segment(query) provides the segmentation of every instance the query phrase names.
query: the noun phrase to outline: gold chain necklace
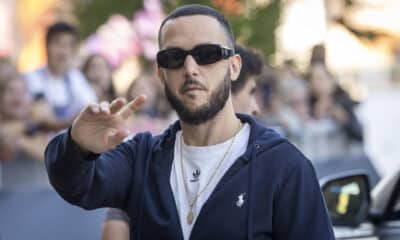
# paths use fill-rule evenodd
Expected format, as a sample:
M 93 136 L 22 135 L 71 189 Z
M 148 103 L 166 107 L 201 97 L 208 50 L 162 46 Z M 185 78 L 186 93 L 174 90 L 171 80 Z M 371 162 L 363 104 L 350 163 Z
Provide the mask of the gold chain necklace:
M 192 202 L 190 202 L 190 199 L 189 192 L 186 180 L 187 178 L 184 170 L 182 153 L 183 143 L 183 133 L 181 136 L 180 148 L 180 152 L 181 170 L 184 183 L 185 192 L 189 207 L 189 211 L 186 218 L 188 224 L 190 225 L 193 223 L 194 217 L 194 213 L 193 208 L 198 198 L 206 189 L 211 182 L 211 181 L 214 177 L 218 171 L 220 167 L 224 161 L 228 153 L 231 149 L 236 136 L 239 133 L 236 133 L 233 137 L 228 148 L 219 162 L 215 170 L 212 174 L 208 181 L 201 191 L 198 192 Z M 242 122 L 239 122 L 239 126 L 238 131 L 239 132 L 242 126 Z

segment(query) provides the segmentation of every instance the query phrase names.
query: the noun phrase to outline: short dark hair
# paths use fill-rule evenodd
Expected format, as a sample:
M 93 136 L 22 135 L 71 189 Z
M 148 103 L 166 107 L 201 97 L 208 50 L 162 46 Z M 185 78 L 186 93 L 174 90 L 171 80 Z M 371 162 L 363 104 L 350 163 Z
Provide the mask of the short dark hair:
M 263 61 L 261 55 L 252 50 L 248 49 L 247 49 L 239 45 L 235 44 L 235 52 L 241 56 L 242 62 L 242 67 L 239 75 L 236 81 L 232 81 L 232 86 L 231 90 L 233 94 L 234 94 L 240 91 L 244 86 L 250 77 L 255 76 L 261 74 L 263 67 Z
M 159 29 L 158 36 L 158 43 L 161 48 L 161 32 L 163 27 L 167 21 L 180 17 L 187 16 L 199 15 L 203 15 L 211 17 L 217 20 L 221 25 L 225 31 L 229 41 L 229 47 L 233 48 L 235 40 L 232 29 L 229 23 L 222 13 L 210 7 L 198 4 L 187 4 L 189 5 L 184 5 L 176 9 L 169 14 L 163 21 Z
M 68 23 L 64 22 L 56 22 L 48 27 L 46 35 L 46 47 L 54 37 L 55 36 L 61 33 L 67 33 L 73 35 L 77 40 L 79 35 L 77 29 L 72 25 Z

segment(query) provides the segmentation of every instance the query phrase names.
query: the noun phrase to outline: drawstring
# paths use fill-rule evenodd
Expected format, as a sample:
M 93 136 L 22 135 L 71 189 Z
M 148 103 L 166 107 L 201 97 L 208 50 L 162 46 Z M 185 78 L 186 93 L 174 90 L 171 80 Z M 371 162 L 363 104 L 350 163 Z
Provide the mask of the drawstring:
M 253 184 L 253 180 L 255 173 L 255 156 L 256 150 L 261 146 L 258 144 L 254 144 L 254 146 L 252 150 L 250 161 L 250 169 L 248 187 L 248 200 L 247 209 L 248 213 L 247 218 L 247 239 L 250 240 L 253 238 L 253 189 L 252 191 Z

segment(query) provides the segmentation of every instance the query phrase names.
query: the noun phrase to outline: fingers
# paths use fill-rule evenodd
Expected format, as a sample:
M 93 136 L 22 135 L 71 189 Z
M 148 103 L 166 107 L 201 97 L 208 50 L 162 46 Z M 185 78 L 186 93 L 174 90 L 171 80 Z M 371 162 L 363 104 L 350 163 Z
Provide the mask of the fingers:
M 83 111 L 90 114 L 96 114 L 100 112 L 100 108 L 98 104 L 94 103 L 92 103 L 88 105 Z
M 100 112 L 106 114 L 110 114 L 110 106 L 109 102 L 105 101 L 101 101 L 103 102 L 100 102 L 99 106 L 100 110 Z
M 128 118 L 130 116 L 143 106 L 144 102 L 145 104 L 146 96 L 144 95 L 140 95 L 130 102 L 123 107 L 119 112 L 124 119 Z
M 124 98 L 118 98 L 114 100 L 110 105 L 110 110 L 112 114 L 113 114 L 121 110 L 122 108 L 126 103 L 126 99 Z
M 111 107 L 113 107 L 113 105 L 110 105 L 107 101 L 103 101 L 98 104 L 96 103 L 89 104 L 84 110 L 84 112 L 91 114 L 104 114 L 108 115 L 112 113 L 112 111 Z M 116 100 L 113 101 L 113 102 L 114 103 Z M 120 104 L 122 103 L 117 103 Z M 120 102 L 119 100 L 118 102 Z
M 144 102 L 145 104 L 146 96 L 144 95 L 140 95 L 133 100 L 127 104 L 125 99 L 123 98 L 118 98 L 114 100 L 111 104 L 106 101 L 103 101 L 99 104 L 93 103 L 86 107 L 84 111 L 91 114 L 103 114 L 107 115 L 114 114 L 119 114 L 125 119 L 132 115 L 134 113 L 143 106 Z

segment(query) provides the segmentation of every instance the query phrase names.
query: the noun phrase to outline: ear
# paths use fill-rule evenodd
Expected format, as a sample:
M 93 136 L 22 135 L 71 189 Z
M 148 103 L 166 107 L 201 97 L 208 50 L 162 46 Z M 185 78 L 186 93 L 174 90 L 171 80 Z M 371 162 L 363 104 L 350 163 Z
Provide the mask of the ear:
M 230 73 L 231 81 L 236 81 L 239 76 L 242 66 L 242 62 L 241 58 L 239 54 L 236 54 L 231 57 L 230 58 Z
M 159 78 L 162 85 L 166 84 L 165 83 L 165 77 L 163 69 L 159 66 L 157 64 L 157 74 Z

